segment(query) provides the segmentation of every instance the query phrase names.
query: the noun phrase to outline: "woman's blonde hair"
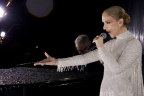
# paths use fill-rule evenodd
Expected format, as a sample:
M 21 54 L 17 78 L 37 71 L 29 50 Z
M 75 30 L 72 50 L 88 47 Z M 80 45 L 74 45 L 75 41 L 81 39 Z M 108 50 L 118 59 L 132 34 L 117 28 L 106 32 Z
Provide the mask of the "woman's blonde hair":
M 105 13 L 117 20 L 122 19 L 124 20 L 124 25 L 127 26 L 130 22 L 130 17 L 125 11 L 122 7 L 118 6 L 113 6 L 109 8 L 108 8 L 102 12 Z

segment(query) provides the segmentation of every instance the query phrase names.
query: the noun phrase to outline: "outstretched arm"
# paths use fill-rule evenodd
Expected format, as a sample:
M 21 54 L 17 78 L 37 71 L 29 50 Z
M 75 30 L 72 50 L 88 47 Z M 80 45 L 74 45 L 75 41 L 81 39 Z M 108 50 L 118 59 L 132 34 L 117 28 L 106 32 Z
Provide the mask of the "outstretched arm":
M 35 63 L 34 62 L 34 66 L 41 65 L 42 66 L 46 65 L 57 66 L 57 59 L 56 59 L 52 57 L 47 53 L 46 52 L 44 53 L 47 58 Z

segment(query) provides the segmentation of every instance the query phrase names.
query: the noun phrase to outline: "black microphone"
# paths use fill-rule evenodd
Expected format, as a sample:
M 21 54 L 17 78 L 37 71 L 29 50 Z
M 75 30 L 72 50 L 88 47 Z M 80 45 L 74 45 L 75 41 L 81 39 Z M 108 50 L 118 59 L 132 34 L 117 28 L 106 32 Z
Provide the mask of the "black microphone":
M 104 33 L 102 33 L 98 36 L 102 36 L 104 40 L 105 39 L 107 38 L 107 34 L 103 32 Z M 96 49 L 96 45 L 95 45 L 88 50 L 91 51 L 95 49 Z

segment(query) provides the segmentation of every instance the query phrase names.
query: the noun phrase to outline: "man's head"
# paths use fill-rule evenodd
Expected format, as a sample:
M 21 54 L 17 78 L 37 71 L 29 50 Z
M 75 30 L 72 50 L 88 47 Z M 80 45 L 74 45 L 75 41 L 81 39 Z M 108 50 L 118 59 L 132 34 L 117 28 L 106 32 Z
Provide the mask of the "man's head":
M 87 53 L 89 48 L 91 44 L 91 42 L 88 36 L 84 34 L 80 35 L 75 39 L 75 46 L 79 54 L 82 54 Z

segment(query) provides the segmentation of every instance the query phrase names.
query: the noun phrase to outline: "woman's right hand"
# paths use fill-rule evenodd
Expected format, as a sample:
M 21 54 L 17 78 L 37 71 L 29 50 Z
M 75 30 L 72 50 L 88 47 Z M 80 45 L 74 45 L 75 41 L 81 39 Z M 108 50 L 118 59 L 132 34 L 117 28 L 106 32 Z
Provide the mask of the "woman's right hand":
M 47 58 L 42 60 L 35 63 L 34 62 L 34 66 L 41 65 L 42 66 L 46 65 L 57 66 L 57 60 L 49 55 L 45 52 L 44 54 L 45 54 Z
M 105 44 L 103 44 L 103 39 L 105 39 L 101 36 L 97 36 L 93 39 L 93 43 L 95 43 L 97 48 L 101 47 Z

